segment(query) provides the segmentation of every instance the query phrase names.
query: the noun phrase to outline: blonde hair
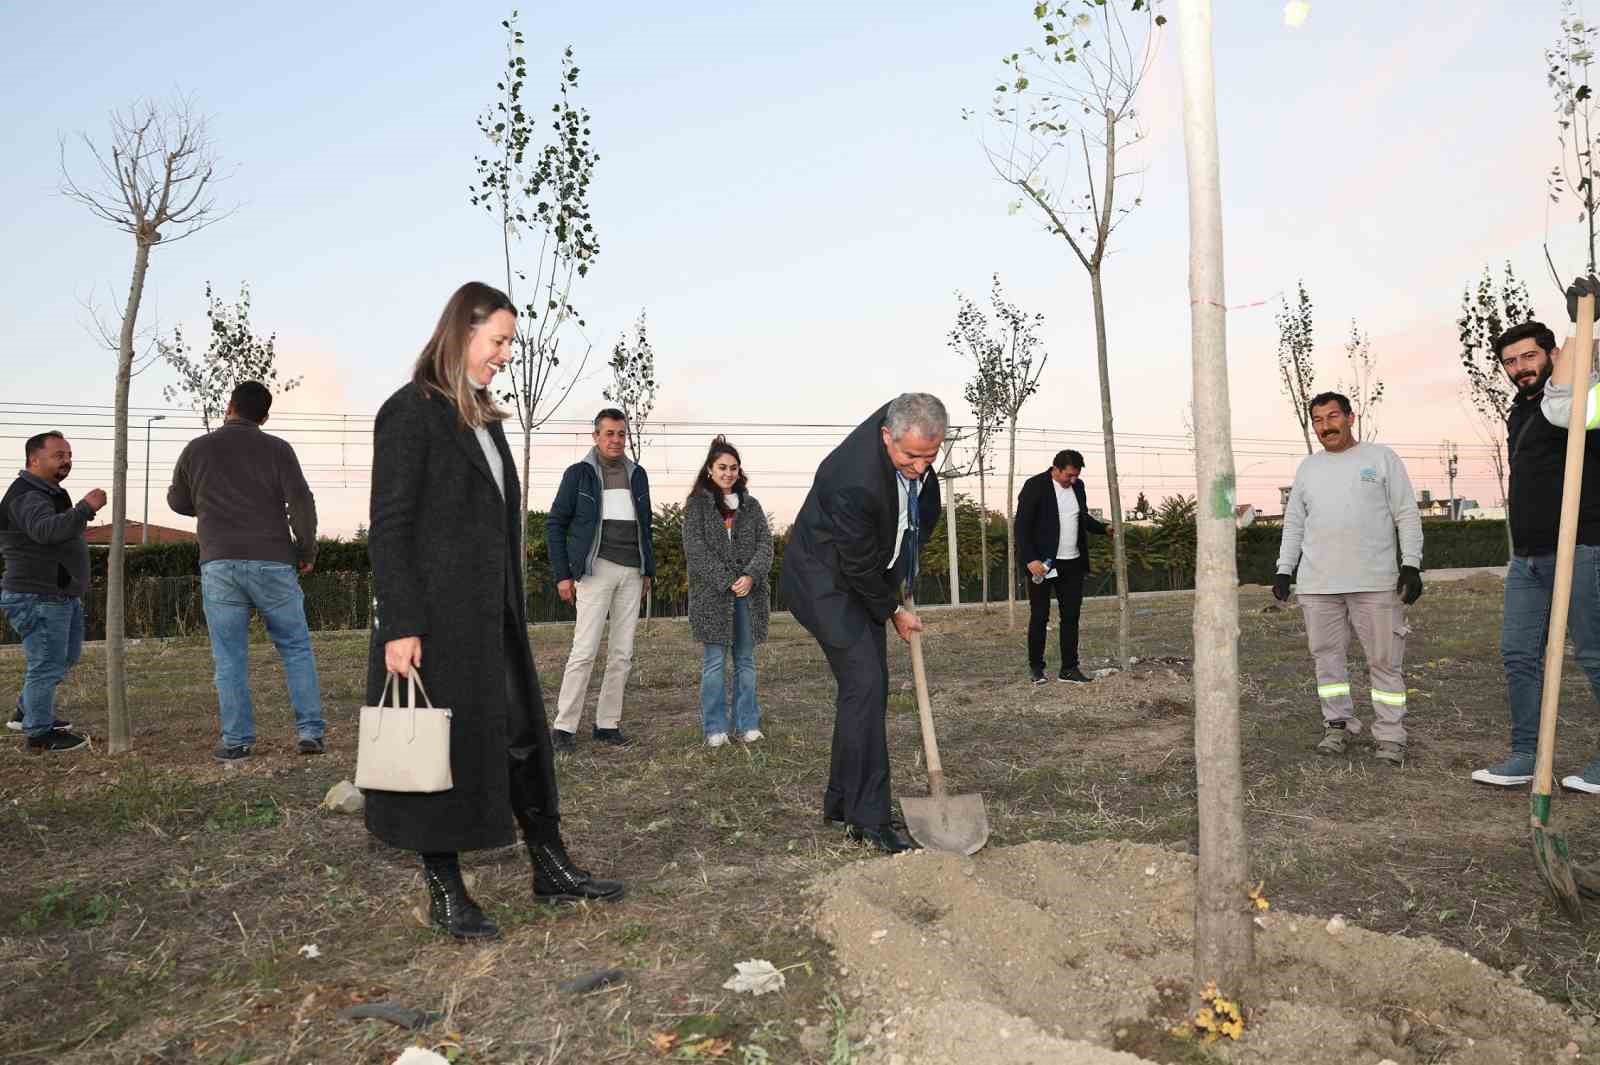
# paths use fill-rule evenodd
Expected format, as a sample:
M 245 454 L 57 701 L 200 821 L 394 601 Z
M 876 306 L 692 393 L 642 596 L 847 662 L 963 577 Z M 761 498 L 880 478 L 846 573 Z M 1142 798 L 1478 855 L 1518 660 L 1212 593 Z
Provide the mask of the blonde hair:
M 509 414 L 497 405 L 488 389 L 478 387 L 467 375 L 465 355 L 471 333 L 499 311 L 509 311 L 515 318 L 517 309 L 503 292 L 482 282 L 468 282 L 457 289 L 445 306 L 432 335 L 420 353 L 413 370 L 413 380 L 423 391 L 437 393 L 453 403 L 463 424 L 476 429 L 507 418 Z

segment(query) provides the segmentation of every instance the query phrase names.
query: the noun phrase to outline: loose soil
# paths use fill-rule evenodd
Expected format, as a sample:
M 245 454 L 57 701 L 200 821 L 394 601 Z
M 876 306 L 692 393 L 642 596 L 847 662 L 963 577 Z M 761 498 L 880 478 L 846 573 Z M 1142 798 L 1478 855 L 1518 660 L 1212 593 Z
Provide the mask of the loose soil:
M 1430 939 L 1379 934 L 1336 921 L 1273 911 L 1258 918 L 1259 987 L 1243 1040 L 1200 1047 L 1171 1035 L 1191 1003 L 1194 858 L 1168 848 L 1099 841 L 1078 846 L 1032 843 L 981 852 L 971 859 L 926 852 L 852 865 L 820 880 L 817 922 L 857 994 L 880 1009 L 867 1061 L 896 1065 L 1028 1065 L 1065 1062 L 1085 1065 L 1194 1060 L 1202 1054 L 1239 1065 L 1371 1065 L 1385 1060 L 1403 1065 L 1540 1065 L 1577 1060 L 1590 1043 L 1590 1030 L 1512 978 L 1493 972 L 1471 956 Z

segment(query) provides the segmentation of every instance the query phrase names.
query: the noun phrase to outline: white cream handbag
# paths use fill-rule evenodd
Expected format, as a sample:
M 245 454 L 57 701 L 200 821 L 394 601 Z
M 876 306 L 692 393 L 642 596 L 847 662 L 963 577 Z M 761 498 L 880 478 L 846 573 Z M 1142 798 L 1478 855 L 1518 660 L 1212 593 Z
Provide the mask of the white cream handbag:
M 451 710 L 432 706 L 416 669 L 410 669 L 408 677 L 397 682 L 395 674 L 389 674 L 377 705 L 361 707 L 355 785 L 364 790 L 428 793 L 450 790 L 453 786 L 450 762 Z M 400 686 L 407 685 L 408 693 L 405 707 L 400 706 Z M 388 705 L 391 687 L 395 690 L 394 706 Z M 422 706 L 417 705 L 417 692 L 422 692 Z

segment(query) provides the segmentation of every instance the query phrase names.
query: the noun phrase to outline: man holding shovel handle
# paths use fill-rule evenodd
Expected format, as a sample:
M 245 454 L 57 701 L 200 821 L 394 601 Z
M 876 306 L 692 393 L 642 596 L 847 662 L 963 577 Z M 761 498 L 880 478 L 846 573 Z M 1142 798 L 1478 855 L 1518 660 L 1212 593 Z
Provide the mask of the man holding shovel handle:
M 1509 481 L 1508 516 L 1513 546 L 1506 577 L 1501 650 L 1506 675 L 1511 723 L 1511 752 L 1504 760 L 1470 774 L 1475 782 L 1504 787 L 1526 785 L 1534 778 L 1548 626 L 1555 583 L 1558 529 L 1564 494 L 1564 473 L 1570 418 L 1583 418 L 1586 431 L 1568 624 L 1579 664 L 1600 701 L 1600 412 L 1597 408 L 1597 379 L 1591 368 L 1584 396 L 1574 397 L 1568 358 L 1592 359 L 1592 352 L 1577 352 L 1574 335 L 1558 350 L 1552 330 L 1535 320 L 1507 328 L 1494 342 L 1495 353 L 1517 392 L 1507 423 Z M 1581 772 L 1562 779 L 1563 788 L 1600 794 L 1600 759 L 1597 755 Z M 1567 291 L 1568 316 L 1576 324 L 1578 298 L 1600 292 L 1595 278 L 1578 278 Z
M 891 820 L 890 771 L 886 734 L 888 683 L 886 621 L 904 641 L 923 628 L 920 620 L 902 601 L 901 589 L 913 583 L 918 552 L 931 535 L 940 513 L 938 477 L 928 475 L 947 433 L 947 414 L 940 400 L 926 393 L 905 393 L 872 414 L 824 459 L 793 525 L 783 561 L 780 589 L 795 618 L 820 642 L 838 687 L 829 779 L 822 806 L 826 819 L 846 824 L 848 837 L 892 854 L 918 846 Z

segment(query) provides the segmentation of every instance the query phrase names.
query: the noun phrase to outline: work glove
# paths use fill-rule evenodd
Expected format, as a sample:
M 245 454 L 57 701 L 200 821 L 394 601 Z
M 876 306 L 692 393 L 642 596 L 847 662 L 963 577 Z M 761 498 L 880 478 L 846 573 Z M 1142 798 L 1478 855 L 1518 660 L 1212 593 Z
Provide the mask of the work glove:
M 1273 581 L 1273 595 L 1279 602 L 1287 602 L 1290 596 L 1291 574 L 1276 574 Z
M 1591 295 L 1600 297 L 1600 281 L 1592 276 L 1576 278 L 1566 291 L 1566 301 L 1570 322 L 1577 323 L 1577 307 L 1579 298 L 1584 295 Z
M 1423 593 L 1423 585 L 1420 572 L 1416 567 L 1408 566 L 1401 566 L 1396 587 L 1396 591 L 1405 605 L 1411 605 L 1419 599 Z

